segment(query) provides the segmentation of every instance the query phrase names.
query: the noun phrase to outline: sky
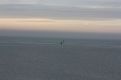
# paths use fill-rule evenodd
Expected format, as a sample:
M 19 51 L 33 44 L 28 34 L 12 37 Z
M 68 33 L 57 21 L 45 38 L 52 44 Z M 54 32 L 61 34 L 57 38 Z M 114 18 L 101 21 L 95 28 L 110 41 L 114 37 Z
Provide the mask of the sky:
M 88 33 L 121 33 L 121 1 L 119 0 L 0 0 L 0 31 L 5 30 L 10 30 L 29 31 L 43 31 L 68 32 L 72 32 L 83 33 L 81 32 Z

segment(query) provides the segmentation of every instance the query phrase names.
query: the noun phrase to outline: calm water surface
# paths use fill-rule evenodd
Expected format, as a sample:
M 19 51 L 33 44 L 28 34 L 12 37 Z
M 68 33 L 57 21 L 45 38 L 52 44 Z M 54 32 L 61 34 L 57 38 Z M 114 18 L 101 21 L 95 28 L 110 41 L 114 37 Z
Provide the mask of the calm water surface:
M 79 40 L 71 39 L 65 39 L 65 43 L 63 48 L 61 47 L 59 43 L 62 39 L 54 39 L 42 38 L 44 39 L 36 38 L 27 38 L 7 37 L 0 37 L 0 80 L 121 80 L 121 41 L 119 40 L 93 40 L 77 39 Z

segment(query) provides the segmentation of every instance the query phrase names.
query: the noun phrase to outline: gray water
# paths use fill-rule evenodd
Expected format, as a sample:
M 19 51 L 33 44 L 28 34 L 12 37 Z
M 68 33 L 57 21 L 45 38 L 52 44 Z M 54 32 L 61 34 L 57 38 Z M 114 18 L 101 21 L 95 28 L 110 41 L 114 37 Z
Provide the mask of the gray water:
M 121 41 L 119 40 L 105 40 L 75 39 L 65 39 L 64 47 L 62 48 L 59 43 L 62 39 L 39 38 L 32 38 L 12 37 L 0 37 L 0 80 L 121 80 Z

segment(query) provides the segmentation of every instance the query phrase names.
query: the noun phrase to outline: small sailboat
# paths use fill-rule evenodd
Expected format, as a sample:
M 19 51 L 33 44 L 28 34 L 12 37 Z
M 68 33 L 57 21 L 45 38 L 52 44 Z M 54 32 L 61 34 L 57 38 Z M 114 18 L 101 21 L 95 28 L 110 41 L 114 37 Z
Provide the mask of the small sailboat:
M 62 40 L 60 43 L 60 44 L 63 49 L 64 42 L 66 41 Z

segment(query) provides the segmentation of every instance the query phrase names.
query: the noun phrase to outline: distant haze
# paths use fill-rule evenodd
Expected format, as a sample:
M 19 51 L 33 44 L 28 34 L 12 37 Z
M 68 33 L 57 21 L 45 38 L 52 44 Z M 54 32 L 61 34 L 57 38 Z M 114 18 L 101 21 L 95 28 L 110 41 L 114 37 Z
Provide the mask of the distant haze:
M 54 31 L 28 31 L 24 30 L 20 31 L 21 30 L 17 31 L 19 30 L 0 30 L 0 36 L 9 36 L 13 37 L 11 36 L 22 37 L 33 37 L 48 38 L 63 38 L 61 39 L 65 38 L 78 39 L 121 39 L 121 34 L 118 34 L 114 33 L 116 34 L 112 33 L 94 33 L 88 32 L 90 33 L 84 32 L 63 32 L 59 31 L 61 32 L 57 31 L 58 32 Z

